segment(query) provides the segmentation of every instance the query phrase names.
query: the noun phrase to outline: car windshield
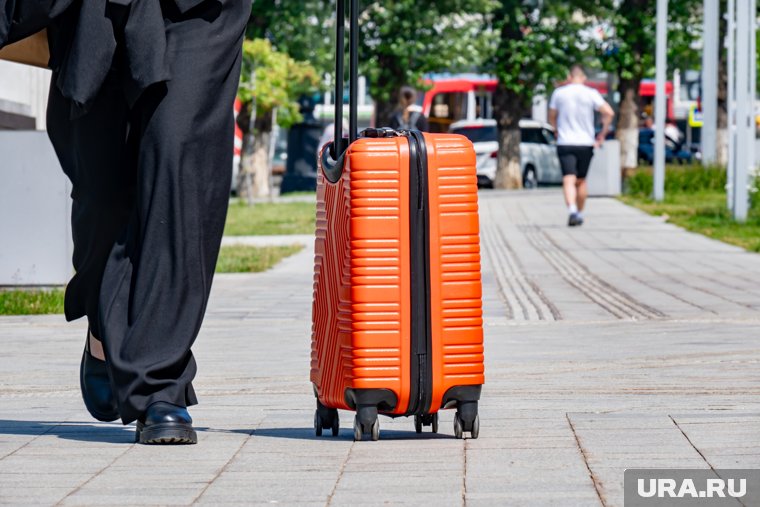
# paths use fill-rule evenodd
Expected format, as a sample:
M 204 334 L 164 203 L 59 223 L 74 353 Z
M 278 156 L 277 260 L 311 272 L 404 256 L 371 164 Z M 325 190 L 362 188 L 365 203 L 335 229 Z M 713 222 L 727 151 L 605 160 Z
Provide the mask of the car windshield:
M 549 144 L 543 130 L 540 128 L 529 128 L 521 128 L 521 142 L 525 143 L 544 144 Z
M 452 133 L 463 135 L 469 139 L 472 143 L 489 142 L 493 142 L 497 141 L 497 130 L 496 126 L 476 126 L 472 127 L 465 127 L 452 130 Z

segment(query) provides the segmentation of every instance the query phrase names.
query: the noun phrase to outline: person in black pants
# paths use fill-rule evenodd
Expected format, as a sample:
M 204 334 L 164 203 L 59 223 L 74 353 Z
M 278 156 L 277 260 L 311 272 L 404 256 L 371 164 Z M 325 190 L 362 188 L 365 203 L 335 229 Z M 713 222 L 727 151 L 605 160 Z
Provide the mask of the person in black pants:
M 614 112 L 598 91 L 586 85 L 587 77 L 582 67 L 576 64 L 571 67 L 566 84 L 554 90 L 549 103 L 549 121 L 557 135 L 557 152 L 563 176 L 563 190 L 568 210 L 568 225 L 572 227 L 581 226 L 584 221 L 583 213 L 587 195 L 586 179 L 595 150 L 603 144 L 614 116 Z M 596 111 L 600 114 L 602 123 L 601 132 L 595 136 L 594 123 Z
M 198 403 L 192 385 L 197 365 L 190 350 L 203 320 L 222 237 L 229 198 L 234 136 L 233 105 L 239 82 L 243 33 L 250 14 L 250 0 L 87 0 L 75 3 L 50 25 L 51 65 L 54 71 L 48 111 L 48 132 L 65 173 L 72 180 L 74 253 L 73 260 L 76 273 L 66 289 L 65 310 L 68 321 L 87 316 L 90 330 L 81 365 L 81 388 L 86 407 L 97 420 L 137 422 L 136 441 L 143 443 L 197 443 L 187 407 Z

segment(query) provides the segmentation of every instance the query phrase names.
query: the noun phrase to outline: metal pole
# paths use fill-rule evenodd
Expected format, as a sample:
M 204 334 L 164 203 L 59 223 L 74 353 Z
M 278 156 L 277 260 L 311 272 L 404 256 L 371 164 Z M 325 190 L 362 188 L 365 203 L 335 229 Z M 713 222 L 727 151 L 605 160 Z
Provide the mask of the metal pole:
M 748 129 L 749 143 L 747 149 L 747 155 L 749 160 L 748 169 L 750 177 L 755 177 L 757 164 L 756 161 L 756 130 L 755 108 L 757 85 L 757 50 L 756 45 L 757 23 L 757 0 L 750 0 L 748 17 L 750 21 L 750 27 L 749 40 L 750 44 L 749 61 L 749 89 L 748 93 L 749 103 L 748 111 L 749 119 L 749 125 Z
M 359 50 L 359 28 L 358 24 L 359 10 L 359 4 L 358 0 L 350 0 L 350 36 L 349 40 L 350 50 L 349 73 L 350 81 L 349 83 L 350 95 L 349 101 L 350 105 L 349 114 L 349 142 L 350 144 L 357 140 L 358 136 L 358 80 Z
M 668 0 L 657 0 L 656 55 L 656 82 L 655 105 L 655 142 L 654 165 L 654 199 L 661 202 L 664 198 L 665 162 L 665 136 L 666 96 L 667 46 L 667 40 Z
M 736 120 L 735 99 L 735 55 L 736 33 L 736 11 L 735 0 L 728 0 L 727 11 L 727 38 L 726 42 L 727 50 L 727 125 L 728 147 L 727 182 L 727 205 L 729 210 L 733 210 L 733 188 L 735 175 L 736 157 L 736 129 L 735 124 Z
M 702 161 L 705 166 L 714 164 L 716 160 L 717 132 L 717 98 L 718 74 L 719 0 L 704 0 L 703 7 L 703 47 L 701 80 L 702 78 L 702 101 L 703 125 L 701 133 Z
M 343 102 L 344 80 L 345 36 L 345 0 L 338 0 L 337 4 L 336 31 L 336 61 L 335 84 L 334 140 L 333 145 L 334 149 L 332 155 L 335 161 L 343 154 Z
M 747 190 L 750 144 L 754 142 L 754 135 L 750 136 L 750 120 L 753 116 L 751 109 L 752 103 L 750 96 L 750 57 L 755 58 L 750 53 L 750 26 L 753 22 L 749 7 L 750 1 L 737 2 L 736 80 L 736 117 L 737 123 L 736 160 L 734 184 L 734 204 L 733 213 L 735 220 L 742 222 L 746 221 L 748 210 L 748 188 Z

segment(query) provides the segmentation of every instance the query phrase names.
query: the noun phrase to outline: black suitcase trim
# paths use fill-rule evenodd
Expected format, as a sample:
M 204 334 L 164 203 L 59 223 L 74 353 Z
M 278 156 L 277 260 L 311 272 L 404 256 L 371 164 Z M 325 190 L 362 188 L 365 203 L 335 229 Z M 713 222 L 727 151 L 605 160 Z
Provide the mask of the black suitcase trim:
M 424 135 L 418 131 L 409 131 L 407 139 L 409 143 L 410 175 L 409 205 L 410 215 L 410 251 L 411 304 L 410 385 L 410 399 L 406 415 L 420 415 L 428 413 L 432 400 L 433 383 L 432 364 L 432 335 L 430 285 L 430 228 L 428 174 L 428 158 Z

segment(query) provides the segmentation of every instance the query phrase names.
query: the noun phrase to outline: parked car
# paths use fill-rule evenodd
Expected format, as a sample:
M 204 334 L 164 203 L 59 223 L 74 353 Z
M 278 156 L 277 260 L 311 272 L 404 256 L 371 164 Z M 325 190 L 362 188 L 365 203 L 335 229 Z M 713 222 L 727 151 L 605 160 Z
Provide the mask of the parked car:
M 524 119 L 520 121 L 521 139 L 520 147 L 521 167 L 524 188 L 534 188 L 540 184 L 561 184 L 562 176 L 556 149 L 556 141 L 551 125 L 533 120 Z M 480 119 L 459 121 L 452 124 L 449 132 L 464 135 L 473 142 L 477 158 L 478 182 L 480 186 L 492 187 L 496 172 L 498 155 L 498 131 L 496 121 L 491 119 Z
M 688 164 L 692 162 L 694 156 L 692 152 L 686 149 L 685 143 L 674 140 L 666 136 L 665 143 L 665 157 L 667 163 Z M 638 157 L 639 161 L 650 165 L 654 163 L 654 137 L 655 131 L 647 128 L 641 128 L 639 132 Z

